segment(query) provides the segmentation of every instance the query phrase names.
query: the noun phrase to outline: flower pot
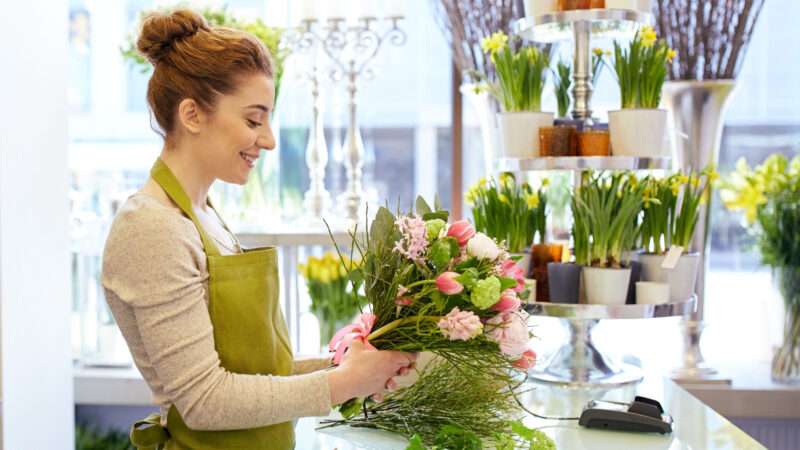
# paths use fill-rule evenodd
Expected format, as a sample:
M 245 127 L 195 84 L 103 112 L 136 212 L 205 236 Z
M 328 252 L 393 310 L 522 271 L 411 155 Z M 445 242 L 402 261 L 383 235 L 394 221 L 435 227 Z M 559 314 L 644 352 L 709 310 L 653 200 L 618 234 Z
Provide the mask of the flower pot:
M 552 152 L 551 150 L 553 138 L 554 131 L 556 130 L 556 126 L 549 126 L 547 127 L 543 127 L 539 129 L 540 151 L 540 156 L 545 157 L 552 156 Z
M 503 153 L 505 157 L 519 158 L 536 157 L 540 156 L 539 143 L 539 128 L 547 126 L 551 126 L 553 122 L 553 114 L 540 112 L 514 112 L 510 113 L 499 113 L 497 117 L 503 146 Z
M 582 266 L 572 263 L 551 262 L 547 264 L 547 268 L 549 288 L 549 297 L 551 302 L 556 303 L 560 303 L 575 304 L 579 302 L 580 288 L 580 279 Z
M 558 10 L 558 0 L 525 0 L 524 5 L 524 11 L 526 17 L 531 17 L 538 16 L 544 14 L 553 12 Z
M 695 293 L 695 286 L 699 262 L 699 253 L 690 253 L 681 255 L 675 268 L 671 270 L 661 268 L 665 255 L 647 254 L 643 254 L 638 257 L 642 265 L 642 281 L 648 281 L 663 282 L 669 284 L 670 288 L 670 302 L 686 301 L 691 295 Z
M 641 156 L 645 157 L 668 156 L 668 150 L 665 144 L 665 133 L 667 117 L 667 111 L 660 109 L 624 109 L 609 112 L 610 141 L 613 155 L 618 156 Z
M 551 127 L 544 127 L 540 129 L 540 156 L 550 156 L 554 157 L 569 156 L 575 156 L 572 152 L 573 140 L 575 129 L 570 126 L 555 126 Z
M 549 296 L 548 271 L 547 265 L 552 262 L 560 262 L 563 251 L 563 244 L 536 244 L 532 246 L 532 260 L 531 269 L 528 274 L 528 278 L 532 278 L 536 280 L 536 301 L 541 302 L 549 302 Z
M 645 281 L 636 282 L 635 288 L 636 298 L 636 304 L 662 304 L 670 302 L 670 293 L 669 284 L 665 283 Z
M 631 272 L 628 289 L 628 294 L 626 300 L 626 304 L 636 304 L 636 283 L 640 281 L 641 279 L 642 266 L 640 262 L 631 260 L 629 264 L 630 264 Z M 624 257 L 622 261 L 625 261 Z
M 584 267 L 582 272 L 586 287 L 586 299 L 588 304 L 623 305 L 626 301 L 631 269 L 627 268 L 618 269 L 612 268 Z
M 609 9 L 639 10 L 639 0 L 605 0 L 605 8 Z
M 583 156 L 610 156 L 610 133 L 606 130 L 585 130 L 585 131 L 578 133 L 578 155 Z
M 559 0 L 559 10 L 563 10 L 588 9 L 591 3 L 591 0 Z

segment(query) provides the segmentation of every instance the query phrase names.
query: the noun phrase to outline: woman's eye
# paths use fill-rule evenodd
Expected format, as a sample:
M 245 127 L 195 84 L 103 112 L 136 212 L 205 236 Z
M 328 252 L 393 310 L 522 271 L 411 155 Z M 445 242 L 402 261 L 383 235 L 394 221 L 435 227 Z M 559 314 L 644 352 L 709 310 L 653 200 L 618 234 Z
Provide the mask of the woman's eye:
M 251 128 L 257 128 L 261 126 L 262 124 L 258 122 L 248 119 L 247 120 L 248 126 Z

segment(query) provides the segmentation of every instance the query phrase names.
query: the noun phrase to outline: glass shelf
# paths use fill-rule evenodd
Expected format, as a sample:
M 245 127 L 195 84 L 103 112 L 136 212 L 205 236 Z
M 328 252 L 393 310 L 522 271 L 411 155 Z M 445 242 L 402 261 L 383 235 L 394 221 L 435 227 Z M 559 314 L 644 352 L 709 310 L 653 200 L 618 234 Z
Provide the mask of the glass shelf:
M 632 36 L 641 25 L 651 25 L 655 22 L 652 14 L 633 10 L 611 9 L 585 9 L 548 13 L 532 17 L 522 18 L 515 22 L 513 27 L 514 33 L 530 41 L 545 43 L 552 43 L 574 39 L 573 24 L 577 22 L 591 22 L 591 36 L 596 37 L 619 38 Z
M 500 158 L 497 162 L 497 169 L 502 172 L 541 171 L 559 170 L 572 171 L 595 170 L 665 170 L 671 168 L 671 157 L 643 157 L 611 156 L 605 157 L 599 156 L 579 157 L 543 157 L 521 158 Z

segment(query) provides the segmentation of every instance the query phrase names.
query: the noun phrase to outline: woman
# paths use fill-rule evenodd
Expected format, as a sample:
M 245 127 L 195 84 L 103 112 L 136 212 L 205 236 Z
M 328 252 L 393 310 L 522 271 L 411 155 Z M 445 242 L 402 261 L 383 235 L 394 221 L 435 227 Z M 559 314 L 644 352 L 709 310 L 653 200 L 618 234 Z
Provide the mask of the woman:
M 340 365 L 328 371 L 329 359 L 294 360 L 279 305 L 275 248 L 244 252 L 206 198 L 214 180 L 244 184 L 261 152 L 276 147 L 269 122 L 274 100 L 273 70 L 266 48 L 253 36 L 233 30 L 209 27 L 202 17 L 188 10 L 152 15 L 145 19 L 136 47 L 155 66 L 146 96 L 165 145 L 143 189 L 129 198 L 116 217 L 105 247 L 102 279 L 108 302 L 136 363 L 162 410 L 135 425 L 131 436 L 136 446 L 154 448 L 162 443 L 173 449 L 267 448 L 284 449 L 294 448 L 293 418 L 328 414 L 333 404 L 382 392 L 394 375 L 405 373 L 413 363 L 414 354 L 368 350 L 356 342 Z

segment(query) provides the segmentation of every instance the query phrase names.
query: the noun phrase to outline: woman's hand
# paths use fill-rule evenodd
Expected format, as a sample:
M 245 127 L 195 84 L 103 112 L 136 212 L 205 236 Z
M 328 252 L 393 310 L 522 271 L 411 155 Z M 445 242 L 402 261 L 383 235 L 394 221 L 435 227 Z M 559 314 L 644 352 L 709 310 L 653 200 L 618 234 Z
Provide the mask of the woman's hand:
M 394 351 L 382 351 L 366 349 L 363 343 L 359 341 L 353 341 L 339 366 L 330 372 L 328 377 L 332 404 L 340 404 L 352 398 L 359 397 L 365 397 L 376 394 L 380 395 L 384 390 L 393 388 L 393 382 L 392 377 L 405 374 L 412 368 L 417 354 Z

